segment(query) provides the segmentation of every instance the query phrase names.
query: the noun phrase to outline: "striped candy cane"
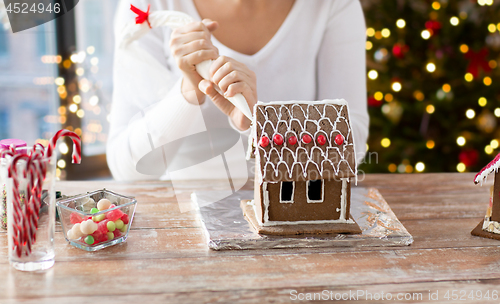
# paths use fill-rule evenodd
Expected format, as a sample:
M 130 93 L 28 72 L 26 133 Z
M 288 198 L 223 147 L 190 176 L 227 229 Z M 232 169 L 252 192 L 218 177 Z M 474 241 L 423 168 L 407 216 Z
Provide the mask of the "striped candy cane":
M 81 161 L 81 141 L 79 136 L 75 133 L 65 129 L 62 129 L 57 132 L 51 139 L 48 146 L 46 155 L 49 159 L 51 157 L 55 149 L 57 142 L 61 137 L 66 136 L 70 137 L 73 141 L 73 145 L 72 162 L 75 163 L 79 164 Z
M 47 169 L 47 162 L 45 158 L 39 156 L 38 161 L 33 161 L 28 169 L 30 178 L 29 181 L 29 190 L 31 194 L 29 202 L 29 211 L 27 217 L 29 224 L 28 244 L 30 245 L 36 241 L 36 231 L 38 228 L 38 224 L 39 216 L 41 205 L 41 198 L 43 187 L 43 182 L 45 178 Z M 32 248 L 28 247 L 28 251 L 30 252 Z
M 17 162 L 21 160 L 29 161 L 29 156 L 25 154 L 18 154 L 13 156 L 8 171 L 9 178 L 12 178 L 13 183 L 12 192 L 13 219 L 13 223 L 11 223 L 13 230 L 12 236 L 14 245 L 13 249 L 20 258 L 21 256 L 25 238 L 24 239 L 25 232 L 24 225 L 25 227 L 24 221 L 25 219 L 23 210 L 21 206 L 20 198 L 19 183 L 17 169 Z
M 45 180 L 46 167 L 42 151 L 36 149 L 36 145 L 32 149 L 28 162 L 27 160 L 26 168 L 29 179 L 24 211 L 23 226 L 24 230 L 23 237 L 23 242 L 26 246 L 26 255 L 30 255 L 32 245 L 36 240 L 36 231 L 38 227 L 38 222 L 41 203 L 41 195 L 44 178 Z

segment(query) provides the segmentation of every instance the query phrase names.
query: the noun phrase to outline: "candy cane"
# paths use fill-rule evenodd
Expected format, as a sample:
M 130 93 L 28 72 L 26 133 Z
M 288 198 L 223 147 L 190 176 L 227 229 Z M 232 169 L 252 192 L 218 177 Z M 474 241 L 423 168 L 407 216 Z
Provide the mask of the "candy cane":
M 73 142 L 72 162 L 75 163 L 79 164 L 81 161 L 81 141 L 79 136 L 75 133 L 65 129 L 62 129 L 57 132 L 51 139 L 48 146 L 46 155 L 49 159 L 51 157 L 56 146 L 57 142 L 60 137 L 67 136 L 71 138 Z
M 24 221 L 23 212 L 21 207 L 19 187 L 19 183 L 17 171 L 17 162 L 23 159 L 28 162 L 29 156 L 25 154 L 16 154 L 12 159 L 8 171 L 9 178 L 12 178 L 13 185 L 12 190 L 13 219 L 13 221 L 11 224 L 13 228 L 13 232 L 12 236 L 14 245 L 13 251 L 14 249 L 17 254 L 20 258 L 22 254 L 22 248 L 24 241 L 24 234 L 22 228 L 24 225 Z
M 41 155 L 44 155 L 45 147 L 40 143 L 36 143 L 33 147 L 33 151 L 39 151 L 43 154 Z M 38 150 L 37 148 L 38 146 Z
M 38 161 L 32 163 L 34 164 L 29 168 L 31 189 L 30 211 L 29 218 L 30 228 L 30 232 L 29 236 L 32 243 L 36 242 L 36 231 L 38 227 L 38 223 L 40 210 L 41 206 L 41 198 L 43 187 L 43 182 L 45 178 L 47 169 L 47 165 L 43 158 Z
M 28 256 L 31 252 L 31 246 L 36 240 L 36 231 L 38 227 L 38 222 L 41 203 L 41 196 L 43 181 L 45 178 L 45 164 L 42 151 L 36 150 L 36 146 L 34 146 L 26 166 L 28 171 L 29 177 L 28 189 L 25 203 L 24 224 L 25 234 L 23 234 L 26 245 L 26 253 Z
M 1 151 L 0 152 L 0 158 L 5 158 L 7 156 L 12 156 L 15 154 L 11 152 L 13 151 L 7 150 L 9 149 L 5 149 Z

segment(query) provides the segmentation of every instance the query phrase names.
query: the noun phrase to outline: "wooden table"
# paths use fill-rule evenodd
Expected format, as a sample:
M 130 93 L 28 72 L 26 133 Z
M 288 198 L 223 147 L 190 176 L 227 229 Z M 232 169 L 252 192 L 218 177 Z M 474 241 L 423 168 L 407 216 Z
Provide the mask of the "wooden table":
M 392 174 L 367 175 L 359 186 L 378 188 L 395 213 L 414 238 L 414 244 L 406 247 L 374 248 L 338 248 L 229 251 L 217 252 L 207 249 L 202 229 L 194 213 L 180 213 L 178 203 L 188 204 L 191 190 L 217 188 L 218 183 L 196 182 L 184 182 L 176 185 L 176 190 L 183 192 L 176 199 L 171 182 L 157 182 L 120 183 L 111 181 L 73 182 L 59 182 L 56 187 L 69 195 L 105 188 L 136 197 L 139 202 L 128 242 L 95 252 L 86 252 L 68 245 L 64 240 L 59 226 L 56 233 L 56 264 L 50 270 L 38 273 L 23 273 L 12 268 L 7 261 L 7 238 L 5 232 L 0 233 L 1 268 L 0 283 L 4 290 L 0 294 L 0 302 L 24 301 L 38 303 L 196 303 L 209 302 L 286 303 L 318 292 L 323 297 L 348 297 L 361 292 L 370 293 L 374 299 L 391 294 L 394 302 L 410 303 L 404 297 L 429 301 L 429 293 L 434 297 L 438 291 L 439 302 L 451 303 L 452 295 L 468 300 L 457 302 L 498 303 L 490 297 L 500 291 L 500 242 L 471 236 L 470 232 L 485 214 L 492 178 L 482 187 L 473 185 L 473 174 Z M 477 292 L 489 293 L 490 301 L 477 300 Z M 363 296 L 357 299 L 361 302 L 373 302 Z M 471 291 L 475 292 L 475 302 L 469 296 Z M 450 302 L 445 298 L 447 291 Z M 394 301 L 399 296 L 402 301 Z

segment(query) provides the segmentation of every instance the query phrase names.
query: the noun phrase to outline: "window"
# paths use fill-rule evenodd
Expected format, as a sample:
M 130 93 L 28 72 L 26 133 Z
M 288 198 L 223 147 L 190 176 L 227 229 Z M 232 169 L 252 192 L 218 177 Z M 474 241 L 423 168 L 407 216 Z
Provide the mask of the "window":
M 76 39 L 76 53 L 80 54 L 77 66 L 77 70 L 80 92 L 78 99 L 78 116 L 81 120 L 83 151 L 84 156 L 99 156 L 104 160 L 105 149 L 109 125 L 108 116 L 110 112 L 112 93 L 112 82 L 114 43 L 113 23 L 112 21 L 118 1 L 86 0 L 79 1 L 75 9 Z M 106 166 L 104 162 L 101 166 Z
M 9 124 L 10 124 L 8 113 L 6 110 L 4 110 L 0 109 L 0 139 L 3 139 L 8 138 L 8 132 L 7 134 Z
M 57 63 L 53 60 L 56 54 L 55 21 L 50 21 L 41 26 L 14 33 L 10 29 L 6 30 L 0 22 L 0 139 L 11 138 L 21 139 L 32 145 L 39 140 L 48 140 L 60 127 L 60 122 L 56 114 L 59 103 L 59 99 L 54 81 L 57 76 Z
M 281 186 L 280 201 L 282 203 L 293 203 L 294 186 L 294 182 L 281 182 Z
M 307 184 L 307 202 L 310 203 L 319 203 L 323 202 L 324 187 L 323 186 L 323 180 L 316 180 L 312 181 L 308 181 Z
M 9 52 L 8 51 L 8 39 L 7 30 L 4 29 L 1 23 L 0 25 L 0 57 L 7 57 Z
M 47 39 L 45 30 L 46 26 L 47 25 L 43 24 L 36 27 L 36 46 L 37 56 L 42 56 L 47 54 Z

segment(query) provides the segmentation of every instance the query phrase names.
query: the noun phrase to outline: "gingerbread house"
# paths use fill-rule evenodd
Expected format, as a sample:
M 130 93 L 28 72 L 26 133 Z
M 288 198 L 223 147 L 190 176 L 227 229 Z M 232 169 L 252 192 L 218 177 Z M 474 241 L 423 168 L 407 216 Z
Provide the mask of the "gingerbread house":
M 500 240 L 500 174 L 499 170 L 500 164 L 500 153 L 493 160 L 480 171 L 476 175 L 474 179 L 475 184 L 483 183 L 490 174 L 494 172 L 494 185 L 490 189 L 490 196 L 489 203 L 484 220 L 480 222 L 478 226 L 471 232 L 473 235 Z
M 255 104 L 251 133 L 249 139 L 249 150 L 248 157 L 255 157 L 255 190 L 253 204 L 253 214 L 247 211 L 245 215 L 254 216 L 258 223 L 256 228 L 260 233 L 269 234 L 328 233 L 361 233 L 359 227 L 350 216 L 350 202 L 351 186 L 357 175 L 357 171 L 352 129 L 350 125 L 348 108 L 346 100 L 325 100 L 309 102 L 299 101 L 260 103 Z M 264 227 L 275 227 L 268 230 Z

